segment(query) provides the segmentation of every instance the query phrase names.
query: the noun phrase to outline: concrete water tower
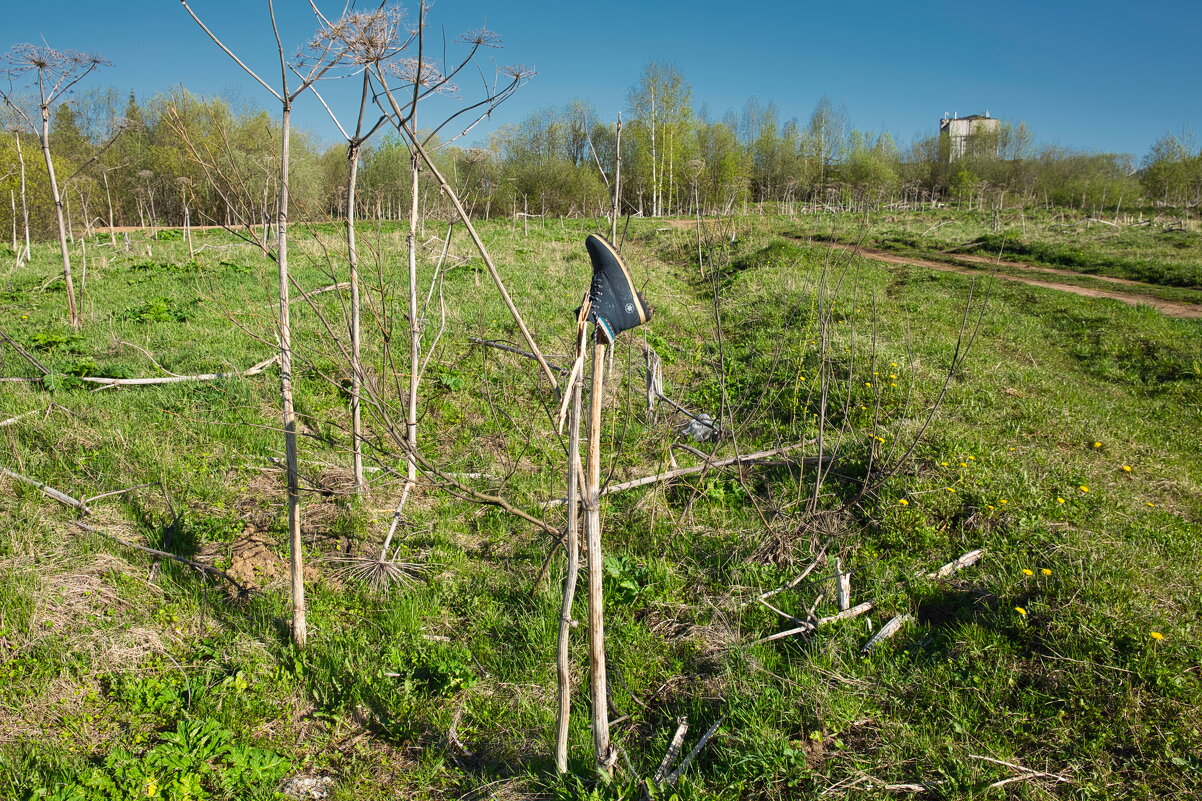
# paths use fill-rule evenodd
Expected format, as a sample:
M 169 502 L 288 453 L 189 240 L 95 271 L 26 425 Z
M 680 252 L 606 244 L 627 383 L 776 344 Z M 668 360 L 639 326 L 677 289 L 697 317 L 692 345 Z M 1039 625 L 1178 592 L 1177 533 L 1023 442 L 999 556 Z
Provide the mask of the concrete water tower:
M 987 110 L 983 115 L 975 114 L 960 118 L 956 112 L 950 118 L 946 113 L 939 123 L 940 136 L 948 136 L 948 157 L 951 162 L 968 155 L 985 155 L 996 158 L 998 153 L 998 137 L 1000 130 L 1000 121 L 990 116 Z

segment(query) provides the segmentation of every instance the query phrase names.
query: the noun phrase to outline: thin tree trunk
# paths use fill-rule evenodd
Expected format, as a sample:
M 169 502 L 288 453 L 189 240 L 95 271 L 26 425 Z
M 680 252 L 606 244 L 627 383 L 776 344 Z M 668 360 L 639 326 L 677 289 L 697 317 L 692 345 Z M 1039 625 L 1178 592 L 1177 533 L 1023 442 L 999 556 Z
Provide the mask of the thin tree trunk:
M 69 321 L 72 328 L 81 328 L 81 323 L 77 308 L 75 290 L 71 269 L 64 217 L 64 206 L 57 182 L 50 150 L 49 137 L 49 111 L 47 106 L 42 106 L 42 121 L 41 142 L 44 158 L 47 168 L 50 187 L 55 209 L 66 290 Z
M 600 499 L 600 432 L 603 392 L 605 345 L 598 336 L 594 344 L 590 401 L 585 502 L 585 532 L 588 570 L 587 575 L 590 675 L 592 713 L 592 727 L 597 769 L 604 777 L 609 774 L 610 747 L 607 682 L 605 656 L 603 588 L 603 559 L 601 546 Z
M 26 168 L 22 151 L 19 132 L 14 131 L 14 135 L 19 163 L 20 175 L 20 193 L 24 233 L 24 251 L 18 258 L 18 264 L 25 263 L 31 256 L 31 245 L 30 226 L 26 190 L 27 186 L 26 175 Z
M 355 223 L 355 197 L 360 154 L 360 143 L 352 143 L 348 148 L 349 175 L 347 184 L 346 219 L 351 292 L 350 315 L 351 370 L 352 374 L 351 399 L 353 470 L 356 491 L 362 494 L 366 489 L 362 457 L 362 428 L 361 399 L 362 385 L 360 288 Z
M 619 113 L 616 125 L 616 151 L 615 172 L 610 243 L 617 247 L 617 229 L 621 200 L 621 168 L 622 164 L 621 151 L 621 141 L 622 127 L 621 114 Z
M 289 189 L 290 125 L 291 105 L 285 101 L 282 111 L 281 134 L 281 161 L 277 219 L 279 307 L 281 395 L 286 454 L 289 540 L 293 614 L 292 625 L 293 639 L 298 648 L 304 648 L 307 640 L 306 607 L 305 603 L 301 530 L 296 420 L 293 399 L 292 346 L 290 322 L 289 279 L 287 240 Z
M 557 771 L 562 774 L 567 772 L 567 759 L 568 733 L 570 718 L 571 684 L 569 655 L 570 633 L 573 624 L 572 609 L 579 571 L 579 477 L 581 470 L 579 443 L 582 381 L 576 381 L 571 388 L 572 395 L 569 422 L 569 440 L 567 496 L 567 520 L 565 534 L 565 543 L 567 559 L 567 570 L 564 583 L 558 640 L 557 671 L 559 696 L 558 717 L 555 759 Z
M 409 454 L 407 460 L 406 493 L 411 491 L 416 482 L 417 422 L 418 384 L 420 368 L 420 339 L 421 333 L 417 307 L 417 290 L 416 243 L 419 212 L 418 200 L 420 163 L 417 153 L 413 152 L 411 156 L 411 201 L 409 215 L 409 228 L 407 240 L 410 335 L 410 371 L 406 417 L 406 438 Z
M 114 218 L 110 187 L 107 177 L 107 171 L 103 171 L 102 174 L 105 188 L 108 211 L 108 230 L 110 243 L 115 244 L 113 237 Z

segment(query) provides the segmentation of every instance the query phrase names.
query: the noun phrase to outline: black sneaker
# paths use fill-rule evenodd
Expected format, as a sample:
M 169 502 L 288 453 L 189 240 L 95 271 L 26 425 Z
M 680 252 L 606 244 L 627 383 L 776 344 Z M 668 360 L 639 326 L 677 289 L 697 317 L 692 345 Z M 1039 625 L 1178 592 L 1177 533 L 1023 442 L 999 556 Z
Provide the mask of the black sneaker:
M 588 319 L 596 324 L 599 333 L 607 344 L 612 345 L 617 335 L 624 331 L 646 323 L 651 318 L 651 309 L 636 288 L 630 273 L 617 251 L 605 238 L 591 234 L 585 241 L 594 271 L 589 296 L 591 307 Z

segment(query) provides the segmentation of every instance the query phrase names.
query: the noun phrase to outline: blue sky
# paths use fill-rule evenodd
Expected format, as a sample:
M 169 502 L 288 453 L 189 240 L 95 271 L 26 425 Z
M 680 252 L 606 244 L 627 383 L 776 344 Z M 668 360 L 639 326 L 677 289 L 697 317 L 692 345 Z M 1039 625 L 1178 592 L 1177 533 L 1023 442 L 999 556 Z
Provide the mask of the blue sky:
M 1202 126 L 1202 98 L 1198 77 L 1202 3 L 1181 0 L 1139 3 L 1013 0 L 1009 3 L 915 2 L 647 2 L 574 3 L 569 0 L 438 0 L 429 13 L 433 32 L 454 35 L 485 24 L 503 36 L 505 48 L 494 53 L 500 63 L 522 62 L 537 68 L 538 76 L 496 114 L 490 126 L 475 129 L 482 135 L 537 108 L 584 97 L 607 119 L 624 107 L 627 92 L 649 60 L 673 62 L 692 86 L 696 103 L 718 118 L 753 95 L 776 104 L 783 119 L 806 118 L 823 92 L 845 108 L 854 128 L 888 131 L 903 142 L 933 131 L 943 112 L 980 113 L 1028 123 L 1041 143 L 1141 155 L 1162 135 Z M 115 64 L 91 81 L 148 96 L 180 84 L 200 93 L 226 93 L 266 105 L 269 98 L 212 45 L 175 0 L 138 0 L 104 3 L 58 0 L 6 4 L 0 47 L 44 38 L 51 46 L 100 52 Z M 264 0 L 192 0 L 192 7 L 236 51 L 266 74 L 271 73 L 272 43 Z M 276 0 L 286 44 L 296 46 L 313 31 L 306 0 Z M 297 108 L 299 123 L 332 140 L 338 135 L 315 102 Z M 338 13 L 338 5 L 322 4 L 324 11 Z

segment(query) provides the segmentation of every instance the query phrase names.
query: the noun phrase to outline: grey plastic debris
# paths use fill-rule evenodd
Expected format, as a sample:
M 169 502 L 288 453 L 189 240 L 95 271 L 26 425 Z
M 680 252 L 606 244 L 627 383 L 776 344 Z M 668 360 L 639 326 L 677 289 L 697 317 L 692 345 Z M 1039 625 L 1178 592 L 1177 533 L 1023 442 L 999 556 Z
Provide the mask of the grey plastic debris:
M 336 781 L 334 777 L 301 774 L 285 780 L 280 787 L 280 792 L 290 798 L 302 801 L 318 801 L 329 798 Z
M 706 442 L 715 438 L 717 434 L 717 428 L 709 414 L 701 413 L 679 428 L 681 433 L 696 442 Z

